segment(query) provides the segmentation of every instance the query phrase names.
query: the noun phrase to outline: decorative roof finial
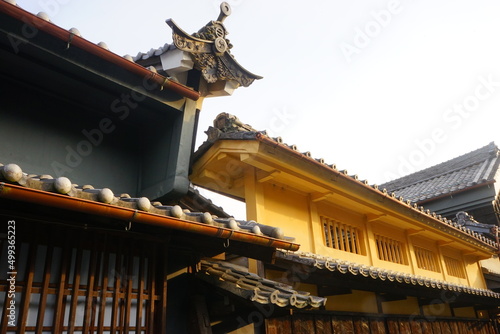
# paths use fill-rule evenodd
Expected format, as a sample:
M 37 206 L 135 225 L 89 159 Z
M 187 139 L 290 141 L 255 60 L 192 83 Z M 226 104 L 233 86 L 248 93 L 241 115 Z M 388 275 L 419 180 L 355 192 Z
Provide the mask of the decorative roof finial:
M 227 2 L 223 2 L 220 7 L 221 11 L 216 21 L 211 21 L 195 33 L 189 34 L 182 30 L 173 20 L 169 19 L 165 22 L 173 29 L 173 40 L 176 47 L 181 50 L 190 53 L 194 62 L 201 71 L 204 78 L 208 83 L 214 83 L 219 80 L 226 81 L 231 81 L 241 86 L 248 87 L 254 80 L 263 78 L 248 71 L 239 64 L 230 53 L 232 46 L 230 42 L 226 37 L 228 33 L 223 23 L 226 17 L 231 14 L 231 8 Z
M 230 14 L 231 16 L 231 9 L 230 5 L 226 2 L 222 2 L 220 6 L 220 13 L 218 18 L 216 20 L 222 23 Z

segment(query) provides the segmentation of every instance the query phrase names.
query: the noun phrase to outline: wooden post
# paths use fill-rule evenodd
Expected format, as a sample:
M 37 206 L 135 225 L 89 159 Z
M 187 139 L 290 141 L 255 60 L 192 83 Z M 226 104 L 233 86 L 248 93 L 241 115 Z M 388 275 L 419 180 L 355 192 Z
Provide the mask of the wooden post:
M 160 333 L 167 334 L 167 272 L 168 250 L 167 246 L 160 246 L 160 250 L 162 251 L 162 255 L 159 259 L 160 263 L 159 264 L 159 278 L 158 287 L 160 296 L 159 309 L 158 314 L 159 312 L 159 319 Z
M 212 328 L 211 330 L 210 320 L 206 303 L 205 296 L 201 295 L 194 295 L 191 299 L 191 304 L 189 318 L 189 333 L 198 334 L 212 334 Z

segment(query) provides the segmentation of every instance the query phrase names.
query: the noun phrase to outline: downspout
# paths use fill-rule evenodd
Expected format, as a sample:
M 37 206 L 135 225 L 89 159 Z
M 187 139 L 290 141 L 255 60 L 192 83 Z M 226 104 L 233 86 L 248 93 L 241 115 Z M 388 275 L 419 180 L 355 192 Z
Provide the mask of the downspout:
M 0 0 L 0 11 L 20 21 L 30 25 L 63 41 L 68 43 L 68 46 L 75 46 L 82 49 L 118 66 L 119 66 L 130 72 L 140 76 L 145 77 L 159 85 L 160 89 L 165 88 L 192 100 L 197 101 L 200 97 L 200 93 L 190 88 L 159 74 L 153 72 L 139 65 L 99 46 L 60 27 L 54 24 L 36 16 L 15 5 Z

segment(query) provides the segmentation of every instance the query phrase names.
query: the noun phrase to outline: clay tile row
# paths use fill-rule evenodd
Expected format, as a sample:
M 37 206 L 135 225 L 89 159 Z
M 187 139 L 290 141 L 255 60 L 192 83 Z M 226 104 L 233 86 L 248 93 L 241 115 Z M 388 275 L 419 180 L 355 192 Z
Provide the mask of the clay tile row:
M 50 175 L 25 174 L 17 164 L 10 164 L 4 165 L 0 163 L 0 181 L 5 181 L 33 189 L 40 190 L 92 201 L 129 208 L 190 221 L 212 225 L 271 237 L 279 239 L 285 238 L 281 229 L 251 221 L 237 220 L 233 218 L 220 218 L 207 212 L 192 212 L 177 205 L 164 205 L 159 202 L 151 200 L 145 197 L 134 198 L 127 194 L 114 194 L 112 190 L 108 188 L 95 189 L 92 185 L 80 185 L 74 184 L 66 177 L 59 177 L 55 178 Z

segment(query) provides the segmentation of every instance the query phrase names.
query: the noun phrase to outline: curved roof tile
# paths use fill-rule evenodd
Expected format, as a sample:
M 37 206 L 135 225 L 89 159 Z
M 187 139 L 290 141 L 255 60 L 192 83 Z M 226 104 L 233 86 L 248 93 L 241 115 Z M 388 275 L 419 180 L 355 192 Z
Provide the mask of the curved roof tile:
M 206 131 L 208 138 L 198 149 L 193 156 L 195 161 L 201 156 L 218 140 L 259 140 L 272 141 L 278 146 L 288 150 L 314 163 L 330 170 L 333 172 L 343 174 L 353 181 L 363 185 L 369 189 L 390 197 L 397 201 L 402 205 L 420 212 L 420 213 L 436 220 L 437 225 L 432 222 L 432 225 L 439 228 L 450 227 L 452 230 L 444 229 L 449 233 L 462 238 L 467 235 L 492 248 L 498 249 L 499 244 L 481 235 L 473 235 L 471 230 L 463 226 L 458 226 L 451 221 L 436 214 L 436 213 L 417 205 L 415 200 L 402 193 L 392 191 L 392 195 L 387 189 L 387 184 L 379 185 L 374 184 L 370 186 L 368 180 L 360 180 L 357 175 L 349 176 L 347 170 L 338 170 L 335 164 L 329 165 L 322 159 L 314 158 L 308 154 L 298 152 L 296 145 L 289 145 L 283 142 L 282 137 L 273 138 L 269 137 L 265 131 L 258 131 L 251 126 L 240 121 L 236 116 L 226 113 L 220 113 L 214 121 L 214 125 Z M 498 157 L 498 148 L 492 143 L 486 147 L 489 153 L 481 152 L 472 155 L 480 157 L 494 155 L 496 163 L 500 164 Z M 463 161 L 454 163 L 454 167 L 467 166 L 466 162 Z
M 288 253 L 280 251 L 276 251 L 277 258 L 293 262 L 297 262 L 321 270 L 327 270 L 331 272 L 337 271 L 342 274 L 357 276 L 358 275 L 376 280 L 385 281 L 396 282 L 401 284 L 417 286 L 424 286 L 429 288 L 454 291 L 491 298 L 500 299 L 500 294 L 491 290 L 475 288 L 468 286 L 407 273 L 399 272 L 371 266 L 356 263 L 344 260 L 321 256 L 317 254 L 301 252 Z
M 313 296 L 308 292 L 296 291 L 292 286 L 282 283 L 263 278 L 255 274 L 247 272 L 245 268 L 227 262 L 208 260 L 201 260 L 201 271 L 197 272 L 197 277 L 247 300 L 261 304 L 270 304 L 285 308 L 294 308 L 298 309 L 313 308 L 320 308 L 326 304 L 326 298 L 322 297 Z
M 483 147 L 458 157 L 401 178 L 386 183 L 381 186 L 393 191 L 413 201 L 419 202 L 466 189 L 480 184 L 494 181 L 495 174 L 500 166 L 500 151 L 493 141 L 487 145 Z
M 117 206 L 139 210 L 164 216 L 172 217 L 188 221 L 196 222 L 255 234 L 280 239 L 284 239 L 283 233 L 281 229 L 276 227 L 260 224 L 254 221 L 250 221 L 236 220 L 231 217 L 218 217 L 206 212 L 192 212 L 177 205 L 164 205 L 159 202 L 151 200 L 145 197 L 134 198 L 127 194 L 114 194 L 112 190 L 108 188 L 95 189 L 92 185 L 82 185 L 72 184 L 68 178 L 64 177 L 60 177 L 54 178 L 50 175 L 25 174 L 17 164 L 10 164 L 4 165 L 0 163 L 0 181 L 16 184 L 24 187 L 68 196 Z

